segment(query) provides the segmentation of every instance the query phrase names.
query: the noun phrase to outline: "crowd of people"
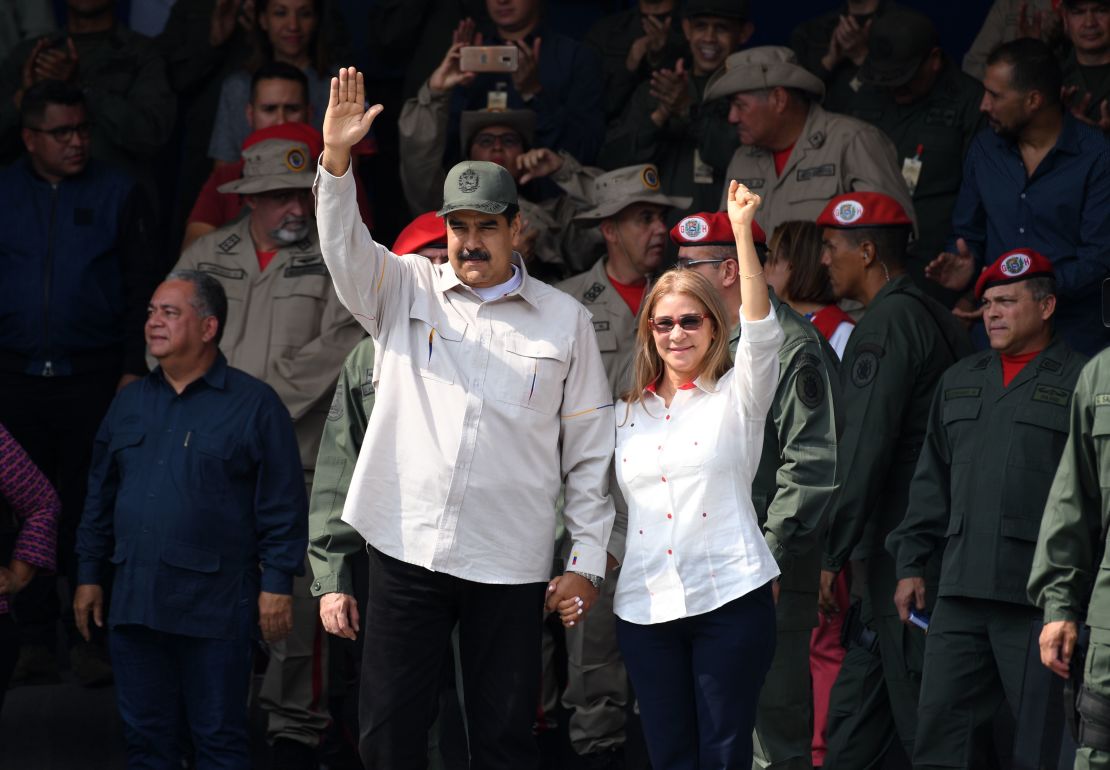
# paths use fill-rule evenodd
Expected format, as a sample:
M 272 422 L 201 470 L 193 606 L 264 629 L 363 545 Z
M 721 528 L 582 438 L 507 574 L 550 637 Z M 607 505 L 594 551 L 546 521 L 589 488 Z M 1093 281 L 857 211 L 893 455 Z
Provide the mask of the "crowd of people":
M 560 32 L 558 0 L 380 0 L 364 8 L 334 0 L 13 1 L 0 10 L 0 272 L 0 690 L 60 682 L 65 668 L 85 687 L 113 683 L 131 768 L 251 768 L 251 702 L 263 713 L 271 768 L 539 768 L 560 719 L 581 767 L 621 769 L 643 752 L 654 769 L 1110 768 L 1110 358 L 1110 15 L 1110 0 L 995 0 L 962 67 L 943 50 L 930 16 L 889 0 L 851 0 L 797 26 L 786 45 L 748 46 L 755 30 L 748 0 L 631 0 L 573 36 Z M 377 59 L 369 72 L 350 66 L 350 28 L 367 26 Z

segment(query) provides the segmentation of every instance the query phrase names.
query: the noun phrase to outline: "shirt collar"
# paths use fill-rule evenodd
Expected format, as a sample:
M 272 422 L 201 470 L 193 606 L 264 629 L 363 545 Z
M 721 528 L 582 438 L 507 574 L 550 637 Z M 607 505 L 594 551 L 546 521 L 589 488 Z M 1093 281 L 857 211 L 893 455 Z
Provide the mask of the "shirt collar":
M 1079 121 L 1066 111 L 1063 116 L 1063 123 L 1055 144 L 1048 154 L 1050 155 L 1056 152 L 1062 152 L 1073 155 L 1081 155 L 1080 139 L 1078 129 Z M 1019 153 L 1017 142 L 1006 138 L 995 132 L 995 138 L 997 146 L 1008 150 L 1012 152 Z
M 697 389 L 709 393 L 715 393 L 718 389 L 717 385 L 713 380 L 699 376 L 692 381 L 678 386 L 678 391 L 689 391 Z M 649 383 L 644 389 L 657 396 L 657 387 L 656 383 Z
M 519 269 L 521 273 L 521 282 L 519 287 L 505 296 L 511 296 L 518 295 L 538 309 L 540 304 L 536 279 L 530 279 L 524 262 L 519 253 L 513 251 L 512 261 Z M 444 293 L 456 287 L 464 286 L 449 262 L 437 267 L 436 289 Z
M 224 390 L 226 386 L 227 372 L 229 367 L 226 358 L 222 352 L 218 351 L 217 356 L 211 367 L 196 381 L 190 384 L 186 389 L 194 387 L 197 381 L 202 381 L 207 385 L 219 390 Z M 169 385 L 160 366 L 156 366 L 151 372 L 149 376 L 157 379 L 167 386 Z

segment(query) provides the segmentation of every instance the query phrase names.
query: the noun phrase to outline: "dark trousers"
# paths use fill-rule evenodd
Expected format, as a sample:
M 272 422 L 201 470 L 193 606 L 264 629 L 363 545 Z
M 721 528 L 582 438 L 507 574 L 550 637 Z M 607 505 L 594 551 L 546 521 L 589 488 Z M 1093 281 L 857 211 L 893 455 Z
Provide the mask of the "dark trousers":
M 253 643 L 247 634 L 236 640 L 207 639 L 160 632 L 142 626 L 128 625 L 110 630 L 110 647 L 118 707 L 124 726 L 129 770 L 180 770 L 183 756 L 182 735 L 191 735 L 197 770 L 247 770 L 251 767 L 247 723 L 247 704 L 252 664 Z
M 18 637 L 13 618 L 10 613 L 0 614 L 0 713 L 2 713 L 5 694 L 15 666 L 19 648 Z
M 57 572 L 73 578 L 75 574 L 75 536 L 84 504 L 93 442 L 101 421 L 114 395 L 119 372 L 91 373 L 61 377 L 42 377 L 0 372 L 0 421 L 57 489 L 62 506 L 58 527 Z M 24 642 L 53 646 L 60 609 L 55 576 L 37 576 L 15 599 L 14 609 Z
M 371 548 L 369 552 L 369 590 L 360 697 L 360 754 L 367 770 L 425 770 L 428 765 L 428 732 L 435 718 L 452 629 L 458 622 L 462 673 L 471 765 L 474 770 L 529 770 L 538 767 L 538 753 L 532 734 L 541 677 L 541 627 L 546 583 L 498 585 L 476 583 L 401 562 Z
M 617 619 L 617 637 L 639 704 L 643 730 L 653 770 L 751 770 L 753 753 L 752 736 L 760 691 L 774 655 L 776 635 L 776 615 L 769 583 L 708 613 L 657 624 L 641 625 Z

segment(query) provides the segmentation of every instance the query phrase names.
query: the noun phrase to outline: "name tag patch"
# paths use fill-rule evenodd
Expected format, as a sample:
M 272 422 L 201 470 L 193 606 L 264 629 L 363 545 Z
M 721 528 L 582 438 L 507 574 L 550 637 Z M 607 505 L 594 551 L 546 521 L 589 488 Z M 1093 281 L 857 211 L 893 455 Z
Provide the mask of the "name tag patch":
M 964 387 L 960 388 L 945 389 L 944 393 L 944 399 L 949 400 L 961 398 L 976 398 L 980 396 L 981 392 L 981 387 Z
M 1033 401 L 1049 403 L 1063 407 L 1067 407 L 1070 397 L 1070 392 L 1064 389 L 1059 388 L 1047 385 L 1037 385 L 1032 396 Z
M 200 272 L 208 273 L 222 278 L 238 280 L 246 278 L 246 271 L 240 268 L 232 268 L 212 263 L 200 262 L 197 267 Z
M 836 175 L 836 165 L 831 163 L 804 169 L 798 169 L 796 176 L 797 181 L 807 181 L 814 178 L 823 177 L 832 177 Z

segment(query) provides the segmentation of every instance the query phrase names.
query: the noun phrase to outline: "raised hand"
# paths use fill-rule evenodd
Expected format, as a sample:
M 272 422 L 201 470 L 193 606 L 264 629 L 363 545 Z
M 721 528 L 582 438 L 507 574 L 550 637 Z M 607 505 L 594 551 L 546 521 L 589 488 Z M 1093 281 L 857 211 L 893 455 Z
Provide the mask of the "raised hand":
M 428 78 L 428 87 L 432 92 L 440 94 L 448 93 L 458 85 L 468 85 L 476 78 L 477 72 L 463 72 L 460 67 L 461 49 L 470 43 L 458 41 L 452 44 L 443 60 Z
M 338 176 L 346 172 L 350 159 L 350 148 L 362 140 L 368 132 L 374 120 L 383 110 L 382 105 L 377 104 L 365 109 L 365 90 L 363 74 L 352 67 L 339 69 L 338 77 L 332 77 L 328 109 L 324 115 L 323 130 L 324 145 L 323 164 L 328 172 Z
M 747 228 L 749 232 L 757 210 L 761 203 L 761 198 L 746 187 L 732 179 L 729 186 L 727 201 L 727 212 L 734 231 Z
M 33 76 L 35 81 L 50 79 L 68 82 L 76 78 L 78 65 L 78 54 L 72 38 L 67 38 L 65 50 L 60 47 L 47 47 L 41 50 L 35 58 L 33 66 Z
M 547 148 L 536 148 L 518 156 L 516 163 L 518 169 L 525 172 L 518 181 L 518 185 L 524 185 L 536 178 L 546 177 L 562 168 L 564 161 L 561 155 Z
M 541 39 L 537 36 L 530 47 L 520 40 L 514 41 L 519 51 L 518 62 L 518 68 L 512 75 L 514 86 L 518 93 L 523 97 L 533 96 L 542 90 L 542 85 L 539 78 L 539 64 L 541 44 Z
M 948 252 L 941 253 L 925 267 L 924 273 L 927 278 L 953 291 L 962 291 L 970 284 L 974 274 L 975 259 L 963 238 L 958 238 L 957 243 L 957 250 L 955 254 Z

